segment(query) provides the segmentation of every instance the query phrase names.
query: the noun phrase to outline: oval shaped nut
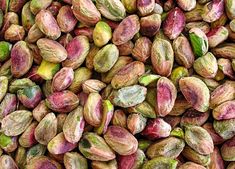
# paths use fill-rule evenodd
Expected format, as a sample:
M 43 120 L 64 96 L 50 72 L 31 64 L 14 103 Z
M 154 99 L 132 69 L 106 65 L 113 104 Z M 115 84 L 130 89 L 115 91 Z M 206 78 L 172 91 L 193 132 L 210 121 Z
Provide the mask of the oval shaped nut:
M 184 14 L 182 10 L 181 9 L 176 7 L 177 8 L 172 9 L 168 14 L 164 22 L 163 23 L 163 30 L 165 35 L 170 39 L 174 39 L 178 37 L 183 30 L 185 26 L 185 21 L 186 19 Z
M 35 23 L 29 30 L 27 37 L 28 38 L 26 38 L 29 43 L 34 43 L 38 40 L 44 36 L 44 35 L 37 26 Z
M 58 26 L 59 26 L 61 31 L 67 33 L 73 30 L 75 27 L 77 23 L 77 20 L 73 14 L 73 12 L 70 6 L 62 6 L 59 11 L 58 15 L 57 16 L 57 20 Z
M 218 62 L 218 66 L 221 71 L 222 71 L 224 75 L 228 76 L 230 79 L 234 80 L 235 78 L 235 74 L 233 70 L 231 61 L 228 59 L 223 58 L 219 58 L 217 62 Z
M 119 45 L 117 46 L 119 51 L 119 55 L 122 56 L 127 56 L 131 54 L 134 47 L 134 44 L 131 40 L 121 45 Z
M 195 77 L 184 77 L 179 80 L 179 86 L 181 91 L 186 99 L 195 110 L 202 112 L 206 112 L 209 108 L 210 94 L 209 90 L 206 85 L 203 81 Z
M 222 26 L 215 28 L 211 30 L 206 34 L 208 38 L 209 46 L 211 48 L 213 48 L 225 41 L 228 38 L 229 34 L 229 33 L 226 27 Z
M 5 169 L 19 169 L 17 165 L 14 160 L 13 160 L 11 156 L 7 155 L 4 155 L 0 156 L 0 166 Z
M 53 1 L 50 5 L 51 6 L 47 7 L 47 11 L 48 9 L 52 14 L 53 16 L 57 16 L 61 7 L 62 7 L 62 4 L 61 3 L 57 1 Z
M 15 111 L 3 118 L 1 122 L 2 125 L 1 126 L 3 133 L 8 136 L 16 136 L 22 134 L 28 127 L 31 123 L 33 118 L 31 112 L 26 110 L 17 110 L 19 111 Z
M 8 78 L 5 76 L 0 76 L 0 103 L 2 101 L 6 94 L 8 89 Z
M 88 166 L 87 159 L 83 157 L 83 156 L 76 152 L 68 152 L 64 154 L 64 164 L 66 169 L 74 169 L 78 168 L 83 169 L 88 169 Z
M 10 58 L 10 54 L 12 46 L 9 42 L 4 41 L 0 41 L 0 51 L 1 49 L 0 56 L 0 61 L 3 62 L 9 59 Z
M 137 8 L 137 0 L 121 0 L 121 1 L 125 8 L 127 12 L 128 13 L 132 13 L 136 12 Z
M 64 136 L 67 141 L 74 144 L 78 142 L 82 136 L 84 130 L 85 122 L 83 115 L 83 108 L 79 106 L 80 107 L 78 107 L 70 113 L 69 113 L 64 122 L 63 129 Z
M 74 16 L 81 22 L 88 26 L 94 26 L 97 22 L 101 20 L 101 15 L 92 1 L 93 0 L 85 0 L 87 1 L 81 0 L 73 0 L 72 3 L 72 8 Z
M 125 8 L 120 0 L 96 0 L 96 6 L 97 8 L 104 17 L 111 20 L 115 21 L 119 21 L 125 18 L 126 14 L 126 12 Z
M 29 79 L 27 78 L 23 78 L 21 79 L 16 79 L 11 82 L 9 86 L 9 92 L 12 93 L 17 93 L 17 91 L 25 88 L 35 86 L 36 84 Z
M 222 145 L 221 149 L 221 153 L 223 160 L 228 161 L 234 161 L 235 159 L 235 155 L 234 151 L 235 147 L 235 138 L 231 138 L 233 139 L 228 140 Z
M 214 109 L 216 107 L 224 102 L 231 100 L 233 100 L 235 98 L 234 94 L 235 90 L 235 83 L 232 81 L 226 81 L 226 82 L 220 85 L 211 93 L 210 102 L 210 108 Z
M 89 52 L 90 47 L 88 38 L 87 37 L 82 35 L 83 36 L 77 36 L 70 41 L 66 46 L 66 50 L 68 54 L 68 56 L 66 60 L 62 63 L 63 67 L 70 67 L 74 69 L 77 69 L 85 60 L 85 59 Z
M 118 59 L 119 55 L 119 52 L 117 47 L 113 44 L 108 44 L 98 51 L 94 58 L 93 62 L 95 71 L 99 72 L 100 73 L 104 73 L 109 71 L 114 65 Z
M 188 102 L 183 95 L 179 95 L 179 93 L 176 99 L 175 104 L 172 110 L 169 114 L 169 115 L 176 116 L 182 115 L 185 111 L 191 107 L 191 106 Z
M 109 98 L 114 105 L 119 106 L 125 108 L 131 107 L 141 103 L 145 100 L 147 92 L 147 88 L 143 87 L 139 85 L 134 85 L 132 86 L 124 87 L 118 90 L 114 90 L 109 97 Z
M 206 131 L 210 134 L 213 141 L 214 145 L 216 145 L 220 144 L 224 142 L 224 140 L 220 135 L 216 133 L 215 129 L 213 128 L 213 124 L 211 123 L 207 123 L 202 126 L 205 130 L 208 130 Z
M 35 86 L 34 86 L 22 89 L 17 91 L 17 97 L 19 100 L 25 107 L 30 108 L 35 108 L 39 103 L 42 99 L 42 92 L 39 86 L 37 85 Z
M 146 37 L 141 37 L 135 42 L 135 46 L 132 51 L 132 54 L 135 59 L 139 61 L 144 62 L 149 58 L 151 54 L 151 50 L 152 42 Z
M 126 115 L 123 110 L 119 109 L 118 109 L 116 110 L 115 110 L 113 115 L 111 123 L 112 123 L 112 125 L 120 126 L 121 127 L 126 128 L 127 119 Z
M 224 1 L 211 1 L 207 3 L 203 8 L 202 16 L 203 20 L 210 23 L 215 21 L 219 19 L 222 15 L 224 12 Z
M 177 0 L 177 3 L 180 8 L 185 11 L 189 11 L 193 10 L 196 6 L 196 0 Z
M 195 27 L 199 28 L 206 34 L 210 31 L 211 27 L 210 26 L 207 22 L 201 21 L 197 21 L 199 22 L 190 22 L 185 25 L 185 30 L 188 31 L 193 28 Z
M 50 12 L 46 10 L 42 10 L 36 15 L 35 20 L 35 22 L 38 27 L 40 30 L 42 32 L 48 37 L 51 39 L 55 40 L 59 38 L 61 36 L 61 32 L 56 20 Z
M 100 81 L 96 79 L 89 79 L 87 80 L 82 84 L 83 92 L 88 93 L 88 94 L 94 92 L 98 92 L 98 93 L 107 86 L 106 85 L 106 84 L 101 81 Z
M 67 113 L 73 110 L 78 106 L 79 102 L 79 98 L 73 92 L 66 90 L 65 90 L 61 92 L 56 92 L 47 97 L 46 102 L 47 107 L 48 107 L 52 110 L 56 112 L 63 113 Z
M 18 137 L 13 137 L 7 136 L 3 133 L 1 133 L 0 136 L 0 146 L 6 153 L 10 153 L 15 151 L 16 150 L 18 146 L 18 142 L 17 141 Z
M 131 57 L 124 56 L 120 56 L 117 61 L 111 69 L 106 73 L 102 74 L 102 81 L 106 83 L 110 83 L 115 75 L 124 67 L 133 61 Z
M 13 94 L 7 93 L 4 98 L 0 104 L 0 121 L 6 116 L 16 110 L 17 104 L 17 98 L 15 94 Z
M 102 116 L 102 99 L 99 93 L 90 93 L 84 106 L 84 113 L 83 113 L 85 121 L 89 124 L 95 127 L 99 127 L 101 122 Z
M 144 152 L 142 150 L 138 149 L 134 154 L 123 156 L 119 156 L 118 159 L 118 168 L 122 169 L 126 169 L 124 168 L 131 166 L 131 169 L 137 168 L 141 168 L 146 158 Z M 114 167 L 113 169 L 115 169 Z
M 35 15 L 38 13 L 42 10 L 47 8 L 48 7 L 49 7 L 52 2 L 52 0 L 32 0 L 30 3 L 30 8 L 31 12 Z
M 46 152 L 46 146 L 45 146 L 41 144 L 37 144 L 35 145 L 28 149 L 28 150 L 26 154 L 26 163 L 28 163 L 34 158 L 36 158 L 45 154 Z
M 207 169 L 205 167 L 196 163 L 192 162 L 187 162 L 182 165 L 178 167 L 180 168 L 178 169 Z
M 175 101 L 177 96 L 177 90 L 175 86 L 169 79 L 165 77 L 161 77 L 157 82 L 157 89 L 156 94 L 157 96 L 155 110 L 159 116 L 163 117 L 170 113 L 174 106 Z
M 197 126 L 185 126 L 185 140 L 188 145 L 197 152 L 203 155 L 207 155 L 213 152 L 214 146 L 213 141 L 210 135 L 204 128 Z
M 124 128 L 123 128 L 119 126 L 109 126 L 107 131 L 104 135 L 104 138 L 108 145 L 116 152 L 121 155 L 130 155 L 136 152 L 138 147 L 138 142 L 136 138 Z
M 220 57 L 230 59 L 235 59 L 235 49 L 234 51 L 235 47 L 235 44 L 233 43 L 224 43 L 222 44 L 221 44 L 211 50 L 211 51 L 216 57 Z
M 233 19 L 232 21 L 231 19 L 229 26 L 232 31 L 235 32 L 235 19 Z
M 66 67 L 64 67 L 58 71 L 54 76 L 52 82 L 52 87 L 53 91 L 61 91 L 66 89 L 72 84 L 74 77 L 74 72 L 72 68 Z
M 156 157 L 160 157 L 161 156 L 171 158 L 177 158 L 183 150 L 185 145 L 185 144 L 184 140 L 174 137 L 168 137 L 158 142 L 151 144 L 148 148 L 146 153 L 149 158 L 152 159 Z
M 113 34 L 112 42 L 116 45 L 120 45 L 125 43 L 132 39 L 136 33 L 138 33 L 140 29 L 139 17 L 136 15 L 129 15 L 129 16 L 122 20 L 122 21 L 114 31 Z
M 227 165 L 227 169 L 233 169 L 235 166 L 235 162 L 230 162 L 228 166 Z
M 179 162 L 175 160 L 170 158 L 164 157 L 156 157 L 158 158 L 153 158 L 153 159 L 148 161 L 145 163 L 144 164 L 142 169 L 153 169 L 151 168 L 158 169 L 164 168 L 171 169 L 176 169 L 178 163 Z
M 151 51 L 151 59 L 152 65 L 157 74 L 161 75 L 162 76 L 169 76 L 171 73 L 173 65 L 174 59 L 174 53 L 171 44 L 166 40 L 158 38 L 156 38 L 153 43 Z
M 144 117 L 149 118 L 156 118 L 156 114 L 154 108 L 155 107 L 153 107 L 146 101 L 143 102 L 133 107 L 130 107 L 126 110 L 130 113 L 136 113 L 140 114 Z
M 183 77 L 188 77 L 189 75 L 188 69 L 184 68 L 186 67 L 179 66 L 172 70 L 172 72 L 170 76 L 170 79 L 175 86 L 178 91 L 179 88 L 179 80 Z
M 151 14 L 154 9 L 155 5 L 155 1 L 153 0 L 137 0 L 136 7 L 137 5 L 138 12 L 139 12 L 141 16 L 145 16 L 149 14 Z
M 34 135 L 36 140 L 41 144 L 46 145 L 48 144 L 50 140 L 56 136 L 57 132 L 57 119 L 54 113 L 49 113 L 41 120 L 35 129 Z
M 28 72 L 31 67 L 33 63 L 33 59 L 31 51 L 26 43 L 27 42 L 22 41 L 18 41 L 13 47 L 11 51 L 11 72 L 13 76 L 17 78 L 21 77 Z
M 235 118 L 235 102 L 234 100 L 232 101 L 228 101 L 221 104 L 214 109 L 213 110 L 212 114 L 213 114 L 214 119 L 218 120 L 222 120 L 231 119 Z
M 206 54 L 208 51 L 209 44 L 208 43 L 208 39 L 206 35 L 201 29 L 197 28 L 192 28 L 191 30 L 190 28 L 189 34 L 190 40 L 195 56 L 200 57 Z
M 16 13 L 20 11 L 23 6 L 25 2 L 25 0 L 21 0 L 17 1 L 10 1 L 9 4 L 9 11 L 16 12 Z
M 56 41 L 44 38 L 37 40 L 37 45 L 40 51 L 40 53 L 44 60 L 48 61 L 49 62 L 55 63 L 59 63 L 63 61 L 67 58 L 67 52 L 63 46 L 57 42 Z
M 56 169 L 62 169 L 62 166 L 57 162 L 48 157 L 40 155 L 41 156 L 38 156 L 30 160 L 25 167 L 25 169 L 41 169 L 45 167 L 46 166 L 47 168 Z
M 223 168 L 225 167 L 224 162 L 221 155 L 220 151 L 218 147 L 214 147 L 214 150 L 212 154 L 211 155 L 211 161 L 209 165 L 209 168 L 212 168 L 210 169 L 214 168 L 216 169 Z
M 31 147 L 35 144 L 37 143 L 37 139 L 36 141 L 34 134 L 36 126 L 37 128 L 38 122 L 35 122 L 35 121 L 30 124 L 30 125 L 19 138 L 19 143 L 21 146 L 26 148 Z
M 172 46 L 174 51 L 175 57 L 176 62 L 181 65 L 187 68 L 191 68 L 194 62 L 195 57 L 193 53 L 192 49 L 188 40 L 185 36 L 181 35 L 180 35 L 173 41 L 173 45 Z
M 34 119 L 39 122 L 46 116 L 46 114 L 50 113 L 50 111 L 48 107 L 46 105 L 45 100 L 42 100 L 33 110 L 32 112 L 33 114 Z
M 148 118 L 143 117 L 141 114 L 133 113 L 134 114 L 130 114 L 127 119 L 127 129 L 134 135 L 143 131 L 146 125 L 147 119 Z
M 111 82 L 112 86 L 114 89 L 118 89 L 124 87 L 136 84 L 138 82 L 138 78 L 145 73 L 145 68 L 143 63 L 139 61 L 134 61 L 120 69 L 114 76 Z
M 66 119 L 68 115 L 66 114 L 58 114 L 57 117 L 57 133 L 59 133 L 63 131 L 63 126 Z
M 140 32 L 143 36 L 152 37 L 159 31 L 161 24 L 162 20 L 161 22 L 161 15 L 157 14 L 153 14 L 148 16 L 142 17 L 140 19 Z
M 151 140 L 159 139 L 160 138 L 164 138 L 169 136 L 171 131 L 171 126 L 166 122 L 162 119 L 160 118 L 155 118 L 157 119 L 149 120 L 143 132 L 142 131 L 142 135 L 146 137 Z
M 199 112 L 194 109 L 188 109 L 183 115 L 181 118 L 180 125 L 182 126 L 191 125 L 195 125 L 200 126 L 204 124 L 208 119 L 210 114 L 209 111 L 202 113 L 203 112 Z
M 101 47 L 107 44 L 112 37 L 112 32 L 111 28 L 107 23 L 103 21 L 99 21 L 96 25 L 93 32 L 93 39 L 96 46 Z
M 205 78 L 214 78 L 216 75 L 218 70 L 218 66 L 216 57 L 210 52 L 207 53 L 207 54 L 201 57 L 197 58 L 193 64 L 194 69 L 197 73 L 198 74 Z
M 32 1 L 30 1 L 26 3 L 25 3 L 22 9 L 21 14 L 22 25 L 27 32 L 34 24 L 35 22 L 35 17 L 33 13 L 31 12 L 30 7 L 30 3 Z
M 230 20 L 231 19 L 235 19 L 235 15 L 234 8 L 235 2 L 232 0 L 226 0 L 224 1 L 225 3 L 225 7 L 226 13 Z
M 50 141 L 47 146 L 48 151 L 52 154 L 57 155 L 63 154 L 67 152 L 71 151 L 77 147 L 77 144 L 68 142 L 65 138 L 64 134 L 63 133 L 63 132 L 57 135 L 52 139 Z
M 226 139 L 231 139 L 234 135 L 235 137 L 235 126 L 234 128 L 235 123 L 235 119 L 229 119 L 227 120 L 223 120 L 217 121 L 219 120 L 214 120 L 213 125 L 213 127 L 217 134 L 219 134 L 223 139 L 228 140 Z
M 4 36 L 5 40 L 12 42 L 23 40 L 25 35 L 25 31 L 23 27 L 23 26 L 13 24 L 5 31 Z
M 110 148 L 102 137 L 96 134 L 91 132 L 87 132 L 82 138 L 80 142 L 79 143 L 79 149 L 80 151 L 87 159 L 101 161 L 109 161 L 115 159 L 116 156 L 112 149 Z

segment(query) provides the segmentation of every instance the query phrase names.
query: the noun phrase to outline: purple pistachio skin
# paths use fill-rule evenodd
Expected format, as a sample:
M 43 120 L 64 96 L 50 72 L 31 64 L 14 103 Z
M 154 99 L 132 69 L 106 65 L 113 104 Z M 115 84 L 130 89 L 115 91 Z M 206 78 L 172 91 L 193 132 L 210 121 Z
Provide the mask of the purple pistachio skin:
M 234 161 L 235 157 L 234 148 L 235 150 L 235 137 L 231 138 L 233 139 L 228 140 L 222 145 L 221 149 L 221 153 L 223 160 L 228 161 Z
M 7 93 L 3 99 L 0 105 L 0 119 L 4 118 L 6 116 L 12 112 L 16 110 L 17 104 L 17 98 L 15 94 L 13 94 Z
M 210 23 L 215 21 L 217 20 L 223 15 L 224 11 L 224 0 L 215 0 L 211 1 L 205 5 L 203 9 L 202 16 L 203 20 Z
M 226 140 L 224 139 L 220 136 L 220 135 L 216 133 L 215 129 L 213 128 L 213 124 L 211 123 L 206 123 L 202 126 L 206 131 L 207 129 L 207 131 L 210 135 L 213 141 L 214 145 L 218 145 L 224 142 Z
M 62 169 L 62 166 L 57 162 L 48 157 L 40 155 L 41 156 L 38 156 L 29 161 L 29 163 L 27 163 L 26 168 L 29 169 Z

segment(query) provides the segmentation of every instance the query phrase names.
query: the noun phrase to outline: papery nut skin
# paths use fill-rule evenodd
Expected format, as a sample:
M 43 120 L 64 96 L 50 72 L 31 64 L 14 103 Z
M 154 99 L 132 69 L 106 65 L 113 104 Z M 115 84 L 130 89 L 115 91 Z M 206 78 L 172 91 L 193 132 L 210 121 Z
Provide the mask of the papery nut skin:
M 153 159 L 148 161 L 143 165 L 143 169 L 148 169 L 152 168 L 159 169 L 163 167 L 164 168 L 172 169 L 176 169 L 176 167 L 178 163 L 176 160 L 170 158 L 164 157 L 156 157 L 158 158 L 153 158 Z
M 234 135 L 235 137 L 235 126 L 234 128 L 235 121 L 234 119 L 230 119 L 228 120 L 223 120 L 217 121 L 219 120 L 214 120 L 213 125 L 213 127 L 217 134 L 219 134 L 223 139 L 228 140 L 226 139 L 231 139 Z
M 196 169 L 194 168 L 201 169 L 207 169 L 205 167 L 196 163 L 191 162 L 187 162 L 185 163 L 178 168 L 181 169 Z
M 212 154 L 211 155 L 211 162 L 208 167 L 211 169 L 215 168 L 216 169 L 221 169 L 219 168 L 224 169 L 225 167 L 224 162 L 221 155 L 220 151 L 218 147 L 214 147 L 214 150 Z
M 30 3 L 30 8 L 31 12 L 35 15 L 41 11 L 42 9 L 46 9 L 48 6 L 49 8 L 49 6 L 52 2 L 52 0 L 32 0 Z
M 132 54 L 134 58 L 142 62 L 144 62 L 150 57 L 151 53 L 151 49 L 152 43 L 149 39 L 145 37 L 143 37 L 139 38 L 135 43 L 135 46 L 132 51 Z
M 17 98 L 15 94 L 6 93 L 6 94 L 1 103 L 0 104 L 0 120 L 1 120 L 6 116 L 11 113 L 15 111 L 17 106 Z
M 202 16 L 203 20 L 210 23 L 211 22 L 213 22 L 220 18 L 224 11 L 224 0 L 220 1 L 213 1 L 209 2 L 204 6 Z
M 149 1 L 143 0 L 137 0 L 137 5 L 136 3 L 138 11 L 139 12 L 141 16 L 145 16 L 149 14 L 154 10 L 154 6 L 155 4 L 154 0 L 147 0 Z
M 25 31 L 23 27 L 18 25 L 12 24 L 5 32 L 4 36 L 5 40 L 12 42 L 23 40 L 23 39 L 25 35 Z
M 156 35 L 156 34 L 159 30 L 162 22 L 161 20 L 161 16 L 158 14 L 153 14 L 148 16 L 142 17 L 140 19 L 140 30 L 141 34 L 148 37 L 152 37 L 152 36 Z
M 0 158 L 0 166 L 5 169 L 19 169 L 17 165 L 14 160 L 13 160 L 11 156 L 7 155 L 2 155 Z
M 62 169 L 62 166 L 57 162 L 48 157 L 44 156 L 40 155 L 42 156 L 38 156 L 29 161 L 29 163 L 27 163 L 26 168 L 27 169 L 40 169 L 44 167 L 45 166 L 49 168 L 58 169 Z
M 127 127 L 130 132 L 134 135 L 143 131 L 146 125 L 147 119 L 141 115 L 140 114 L 136 114 L 132 113 L 134 114 L 130 114 L 127 119 Z
M 196 6 L 196 0 L 177 0 L 177 3 L 181 9 L 185 11 L 189 11 L 193 10 Z
M 206 34 L 210 31 L 211 27 L 210 26 L 207 22 L 203 21 L 199 21 L 195 22 L 190 22 L 185 25 L 185 30 L 188 31 L 193 28 L 195 27 L 199 28 Z
M 233 149 L 234 151 L 234 146 L 235 138 L 231 138 L 233 139 L 228 140 L 222 145 L 221 150 L 221 154 L 224 161 L 234 161 L 234 153 Z
M 213 114 L 214 119 L 219 120 L 223 120 L 235 118 L 234 115 L 235 107 L 234 109 L 235 103 L 234 99 L 233 101 L 228 101 L 221 104 L 214 109 L 213 110 L 212 114 Z
M 101 47 L 107 44 L 112 37 L 112 31 L 110 27 L 106 22 L 100 21 L 96 24 L 96 25 L 93 32 L 93 39 L 96 46 Z
M 87 159 L 83 157 L 83 156 L 78 153 L 74 152 L 67 152 L 66 154 L 65 152 L 64 159 L 64 164 L 66 169 L 72 169 L 80 167 L 80 169 L 88 169 Z
M 211 30 L 206 34 L 208 38 L 208 42 L 210 47 L 212 48 L 217 46 L 223 42 L 228 38 L 229 34 L 229 32 L 226 27 L 222 26 L 215 28 Z
M 216 57 L 220 57 L 230 59 L 235 59 L 234 55 L 235 53 L 235 49 L 234 51 L 235 44 L 233 43 L 225 43 L 221 44 L 211 50 L 211 51 Z
M 225 2 L 225 8 L 227 16 L 231 19 L 234 19 L 235 18 L 234 5 L 234 1 L 232 0 L 227 0 L 223 1 Z
M 206 130 L 208 130 L 206 131 L 210 134 L 213 141 L 214 145 L 217 145 L 223 143 L 225 140 L 217 133 L 216 132 L 214 128 L 213 129 L 213 124 L 211 123 L 205 123 L 202 127 Z

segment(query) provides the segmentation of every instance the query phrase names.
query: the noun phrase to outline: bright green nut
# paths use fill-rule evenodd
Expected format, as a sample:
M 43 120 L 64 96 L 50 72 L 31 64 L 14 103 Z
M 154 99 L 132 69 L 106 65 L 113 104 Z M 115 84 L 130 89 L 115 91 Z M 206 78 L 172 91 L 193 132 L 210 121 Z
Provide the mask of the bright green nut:
M 172 72 L 170 78 L 173 83 L 176 87 L 177 89 L 179 86 L 179 80 L 183 77 L 188 77 L 189 75 L 188 69 L 187 69 L 184 67 L 180 67 L 182 66 L 178 67 L 172 70 Z
M 30 2 L 28 2 L 23 6 L 21 14 L 22 26 L 27 30 L 28 30 L 34 25 L 35 21 L 35 17 L 31 11 L 30 8 Z
M 201 29 L 197 28 L 192 28 L 189 32 L 190 41 L 193 48 L 194 54 L 198 57 L 200 57 L 206 54 L 208 51 L 209 44 L 208 43 L 208 39 L 204 32 Z
M 12 45 L 10 43 L 3 41 L 1 41 L 0 44 L 0 62 L 6 61 L 10 56 L 10 52 L 11 48 Z
M 127 12 L 130 13 L 134 13 L 137 9 L 137 0 L 121 0 L 122 3 L 126 9 Z
M 183 139 L 184 139 L 184 132 L 182 128 L 178 127 L 174 128 L 171 132 L 170 135 L 176 137 Z
M 52 63 L 45 60 L 43 60 L 40 65 L 38 69 L 37 74 L 43 78 L 43 79 L 47 80 L 51 80 L 53 77 L 57 72 L 57 70 L 58 72 L 60 68 L 60 64 L 58 63 Z
M 141 76 L 140 76 L 138 80 L 140 82 L 138 83 L 144 86 L 148 86 L 148 85 L 153 83 L 157 81 L 161 76 L 154 74 L 145 74 Z
M 107 44 L 112 37 L 112 31 L 109 25 L 103 21 L 99 21 L 96 25 L 94 30 L 93 33 L 93 39 L 96 46 L 101 47 Z
M 3 133 L 1 133 L 0 136 L 0 147 L 2 148 L 7 147 L 10 143 L 11 145 L 12 141 L 11 137 L 7 136 Z
M 17 79 L 11 82 L 9 86 L 9 92 L 12 93 L 17 93 L 18 90 L 33 86 L 37 85 L 29 79 L 27 78 L 23 78 L 21 79 Z
M 148 140 L 139 140 L 138 143 L 138 149 L 140 149 L 144 151 L 146 151 L 148 147 L 152 144 L 152 141 Z
M 32 0 L 30 4 L 30 8 L 31 12 L 35 15 L 42 9 L 46 9 L 52 2 L 52 0 Z
M 155 158 L 151 160 L 148 161 L 144 164 L 142 169 L 164 169 L 162 168 L 167 169 L 165 168 L 170 169 L 176 169 L 178 162 L 175 160 L 170 158 L 164 157 L 159 157 Z

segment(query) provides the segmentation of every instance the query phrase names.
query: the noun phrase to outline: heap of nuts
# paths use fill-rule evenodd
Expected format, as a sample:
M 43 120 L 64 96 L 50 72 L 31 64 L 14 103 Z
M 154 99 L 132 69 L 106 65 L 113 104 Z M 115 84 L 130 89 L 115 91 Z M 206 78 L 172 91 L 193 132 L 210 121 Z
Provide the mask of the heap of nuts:
M 0 169 L 235 169 L 235 0 L 59 0 L 0 0 Z

